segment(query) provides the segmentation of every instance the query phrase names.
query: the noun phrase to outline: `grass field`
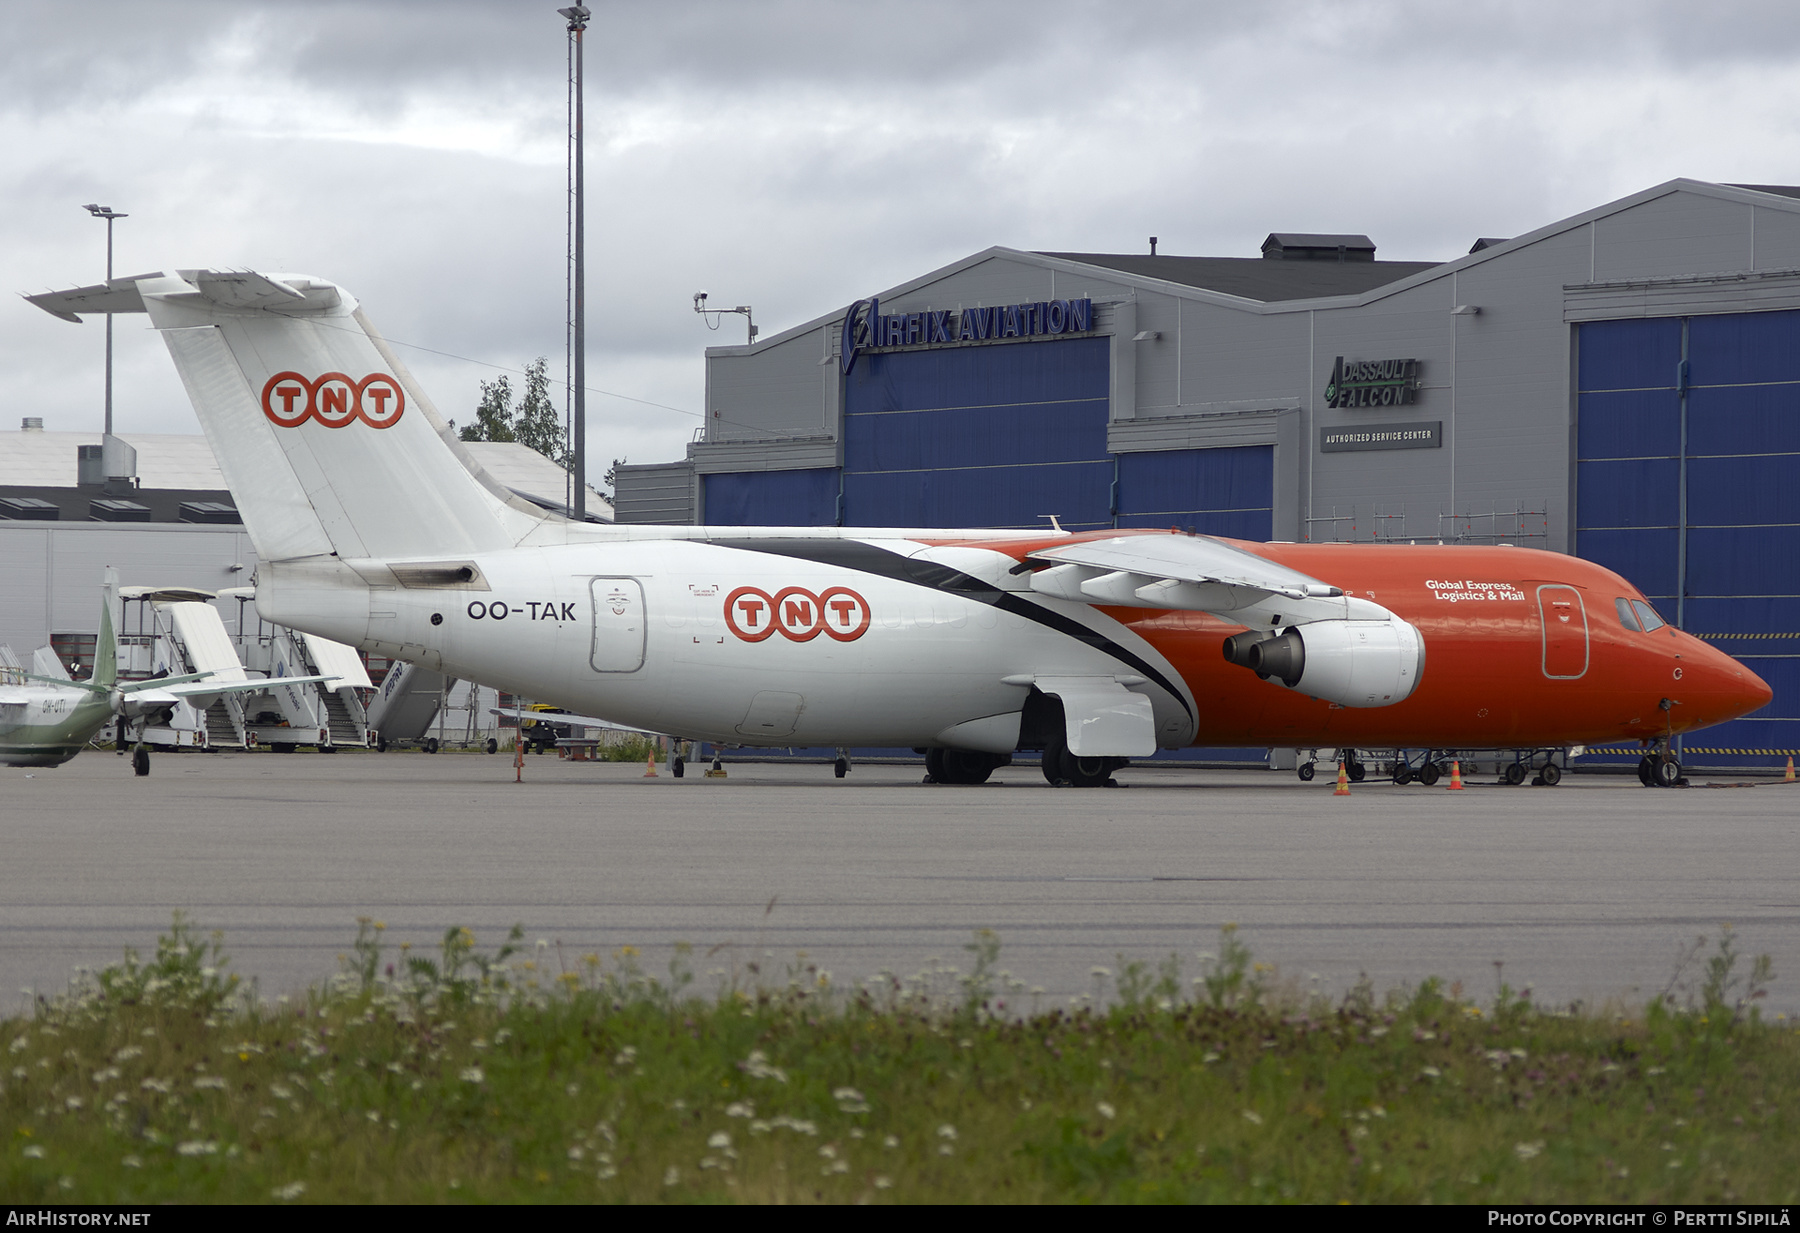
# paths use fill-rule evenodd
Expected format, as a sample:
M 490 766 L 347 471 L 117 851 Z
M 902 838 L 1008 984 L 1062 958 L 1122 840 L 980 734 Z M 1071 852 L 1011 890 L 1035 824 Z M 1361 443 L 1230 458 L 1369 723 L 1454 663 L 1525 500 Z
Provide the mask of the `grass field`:
M 963 967 L 843 987 L 799 958 L 776 973 L 747 965 L 700 992 L 686 952 L 652 976 L 632 950 L 578 957 L 515 937 L 491 952 L 457 929 L 429 956 L 384 946 L 380 924 L 364 921 L 339 973 L 303 1000 L 260 1002 L 229 972 L 220 939 L 199 937 L 179 919 L 156 952 L 77 979 L 69 995 L 0 1024 L 0 1199 L 9 1202 L 1164 1202 L 1793 1202 L 1800 1197 L 1800 1031 L 1755 1013 L 1769 962 L 1741 960 L 1729 929 L 1697 943 L 1666 993 L 1643 1009 L 1548 1012 L 1501 985 L 1483 1003 L 1434 983 L 1381 996 L 1365 986 L 1334 1003 L 1282 985 L 1228 929 L 1191 976 L 1175 958 L 1096 971 L 1095 998 L 1076 1008 L 1040 1011 L 999 965 L 999 939 L 977 934 Z

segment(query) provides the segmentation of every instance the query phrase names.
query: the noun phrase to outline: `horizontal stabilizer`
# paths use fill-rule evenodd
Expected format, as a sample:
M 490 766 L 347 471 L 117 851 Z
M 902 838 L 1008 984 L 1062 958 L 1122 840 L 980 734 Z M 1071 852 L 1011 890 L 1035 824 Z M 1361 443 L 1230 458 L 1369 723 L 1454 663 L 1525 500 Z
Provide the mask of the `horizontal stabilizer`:
M 117 278 L 105 283 L 24 297 L 27 301 L 64 320 L 79 323 L 79 313 L 97 314 L 145 312 L 146 308 L 138 287 L 138 280 L 156 278 L 156 273 L 122 278 Z

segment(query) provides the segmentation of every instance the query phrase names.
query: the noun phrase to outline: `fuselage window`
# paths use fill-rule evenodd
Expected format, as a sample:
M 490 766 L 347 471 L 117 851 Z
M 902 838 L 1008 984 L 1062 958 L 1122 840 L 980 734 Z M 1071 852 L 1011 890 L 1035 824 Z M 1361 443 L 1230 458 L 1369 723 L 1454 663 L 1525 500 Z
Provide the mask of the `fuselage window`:
M 1638 617 L 1644 632 L 1651 632 L 1667 624 L 1646 601 L 1634 600 L 1632 606 Z
M 1629 630 L 1636 632 L 1643 632 L 1642 627 L 1639 623 L 1630 601 L 1622 597 L 1617 597 L 1615 601 L 1616 610 L 1623 625 Z

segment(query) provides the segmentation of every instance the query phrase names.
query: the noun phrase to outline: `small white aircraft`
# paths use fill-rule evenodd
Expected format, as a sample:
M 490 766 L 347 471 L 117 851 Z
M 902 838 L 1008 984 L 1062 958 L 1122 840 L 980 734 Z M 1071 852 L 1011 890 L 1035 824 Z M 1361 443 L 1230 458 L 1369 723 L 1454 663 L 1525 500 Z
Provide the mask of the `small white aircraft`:
M 56 316 L 145 311 L 166 342 L 257 551 L 256 606 L 270 621 L 644 731 L 737 746 L 924 747 L 932 780 L 979 784 L 1020 749 L 1041 750 L 1046 779 L 1100 787 L 1129 759 L 1188 745 L 1484 749 L 1640 740 L 1656 751 L 1655 783 L 1679 777 L 1669 738 L 1766 705 L 1769 687 L 1730 657 L 1676 629 L 1624 615 L 1643 595 L 1604 567 L 1559 554 L 1510 548 L 1255 544 L 1167 532 L 613 526 L 574 523 L 518 498 L 473 461 L 345 289 L 312 276 L 184 269 L 27 298 Z
M 118 721 L 120 745 L 136 736 L 132 762 L 135 775 L 149 774 L 150 755 L 142 740 L 143 731 L 164 710 L 183 700 L 203 710 L 222 693 L 266 690 L 271 683 L 265 679 L 243 682 L 211 682 L 212 671 L 120 682 L 117 672 L 117 645 L 109 603 L 103 604 L 93 672 L 89 680 L 14 671 L 30 685 L 0 685 L 0 766 L 56 766 L 76 756 L 108 722 Z M 339 679 L 334 677 L 284 678 L 290 683 Z M 42 652 L 34 666 L 44 666 Z

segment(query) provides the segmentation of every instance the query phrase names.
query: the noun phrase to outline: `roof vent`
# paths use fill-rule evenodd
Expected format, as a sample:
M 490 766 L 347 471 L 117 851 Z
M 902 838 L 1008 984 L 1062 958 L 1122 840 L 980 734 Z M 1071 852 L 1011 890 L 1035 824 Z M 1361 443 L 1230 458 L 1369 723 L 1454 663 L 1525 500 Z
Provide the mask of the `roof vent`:
M 1344 234 L 1271 233 L 1265 240 L 1261 249 L 1263 258 L 1270 260 L 1302 260 L 1348 262 L 1373 262 L 1377 246 L 1366 235 Z
M 42 417 L 22 417 L 21 432 L 44 432 Z
M 90 502 L 89 509 L 90 521 L 109 522 L 151 522 L 153 513 L 149 507 L 133 501 L 122 499 L 97 499 Z

